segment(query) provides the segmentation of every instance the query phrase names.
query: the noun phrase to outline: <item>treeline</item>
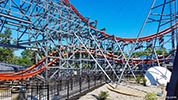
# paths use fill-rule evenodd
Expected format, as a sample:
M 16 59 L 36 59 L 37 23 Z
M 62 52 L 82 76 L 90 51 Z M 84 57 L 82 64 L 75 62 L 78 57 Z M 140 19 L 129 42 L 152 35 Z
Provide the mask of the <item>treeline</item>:
M 145 49 L 145 50 L 133 53 L 134 57 L 138 57 L 146 55 L 148 56 L 151 55 L 155 55 L 156 52 L 157 55 L 162 55 L 167 56 L 169 54 L 166 49 L 167 48 L 160 48 L 155 50 L 155 52 L 154 52 L 152 48 L 149 48 Z
M 27 50 L 22 51 L 21 56 L 17 56 L 13 53 L 18 49 L 10 48 L 9 48 L 1 46 L 0 49 L 0 62 L 8 63 L 13 64 L 18 64 L 20 65 L 27 66 L 31 65 L 35 62 L 34 61 L 35 56 L 33 51 Z M 12 33 L 10 29 L 6 29 L 3 33 L 0 33 L 0 44 L 5 45 L 15 44 L 16 43 L 15 40 L 12 40 Z

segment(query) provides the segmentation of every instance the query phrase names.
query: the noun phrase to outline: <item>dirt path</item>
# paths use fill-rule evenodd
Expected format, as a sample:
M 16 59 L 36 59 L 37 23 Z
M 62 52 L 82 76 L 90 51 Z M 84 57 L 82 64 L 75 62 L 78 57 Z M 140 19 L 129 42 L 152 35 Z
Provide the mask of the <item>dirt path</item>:
M 117 89 L 113 89 L 117 91 L 114 91 L 108 88 L 113 88 L 110 85 L 106 84 L 99 88 L 94 90 L 91 92 L 80 98 L 78 99 L 81 100 L 97 100 L 98 96 L 101 90 L 102 91 L 106 91 L 110 94 L 109 95 L 107 99 L 108 100 L 144 100 L 145 95 L 149 92 L 157 94 L 157 93 L 161 93 L 162 91 L 161 87 L 157 86 L 153 86 L 147 87 L 142 85 L 134 84 L 127 84 L 123 83 L 119 85 L 118 85 Z M 164 100 L 164 98 L 162 97 L 158 97 L 159 99 L 157 100 Z M 112 86 L 116 86 L 115 84 L 113 85 L 112 83 Z M 127 93 L 127 94 L 123 94 L 123 92 L 126 93 Z M 128 94 L 132 94 L 133 95 L 126 95 Z M 165 96 L 165 91 L 164 94 Z M 120 92 L 117 92 L 118 91 Z

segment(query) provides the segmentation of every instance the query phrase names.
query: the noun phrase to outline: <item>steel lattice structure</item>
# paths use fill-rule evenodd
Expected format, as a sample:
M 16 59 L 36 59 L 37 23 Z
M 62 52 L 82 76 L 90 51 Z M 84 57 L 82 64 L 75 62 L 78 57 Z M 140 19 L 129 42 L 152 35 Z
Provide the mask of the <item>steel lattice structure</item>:
M 75 74 L 69 69 L 76 70 L 80 75 L 82 70 L 88 73 L 93 72 L 103 72 L 110 81 L 113 81 L 108 74 L 108 72 L 112 72 L 116 76 L 118 81 L 120 82 L 126 69 L 135 77 L 134 70 L 137 70 L 137 65 L 142 64 L 158 64 L 170 59 L 166 58 L 162 59 L 152 59 L 146 60 L 134 59 L 133 53 L 140 50 L 151 47 L 153 49 L 152 53 L 155 53 L 154 47 L 159 47 L 163 48 L 165 44 L 170 43 L 172 44 L 172 48 L 175 49 L 177 40 L 177 25 L 176 0 L 153 0 L 152 5 L 143 25 L 139 33 L 137 38 L 122 38 L 109 35 L 105 33 L 105 29 L 97 29 L 97 21 L 93 21 L 82 16 L 72 4 L 70 4 L 68 0 L 0 0 L 0 32 L 8 28 L 12 30 L 13 34 L 16 34 L 17 45 L 13 45 L 1 44 L 1 46 L 18 48 L 36 50 L 36 64 L 27 69 L 23 72 L 17 72 L 16 77 L 12 77 L 15 73 L 11 74 L 4 73 L 0 75 L 0 80 L 14 80 L 23 78 L 27 78 L 38 75 L 44 76 L 45 80 L 49 80 L 53 78 L 60 78 L 63 74 L 63 69 L 70 70 L 64 75 Z M 146 23 L 156 23 L 157 27 L 155 33 L 149 36 L 140 37 Z M 43 56 L 39 56 L 42 51 Z M 171 36 L 169 37 L 166 36 L 171 34 Z M 129 54 L 127 58 L 126 54 Z

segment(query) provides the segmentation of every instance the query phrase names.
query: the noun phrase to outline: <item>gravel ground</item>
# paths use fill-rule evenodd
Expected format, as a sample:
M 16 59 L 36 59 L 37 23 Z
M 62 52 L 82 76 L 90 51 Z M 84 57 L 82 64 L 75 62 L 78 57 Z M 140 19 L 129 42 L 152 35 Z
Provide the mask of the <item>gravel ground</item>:
M 98 95 L 100 92 L 101 91 L 108 91 L 109 95 L 107 99 L 108 100 L 144 100 L 144 95 L 145 97 L 146 93 L 150 92 L 153 93 L 157 93 L 155 94 L 163 92 L 165 96 L 166 93 L 164 89 L 163 89 L 159 86 L 149 86 L 149 87 L 137 84 L 120 83 L 122 84 L 118 85 L 119 86 L 115 89 L 113 90 L 117 90 L 132 94 L 134 94 L 143 95 L 140 97 L 130 96 L 122 94 L 115 92 L 112 91 L 107 88 L 110 86 L 110 85 L 106 84 L 99 88 L 92 91 L 93 92 L 88 93 L 85 95 L 79 98 L 79 100 L 97 100 L 98 96 Z M 158 100 L 164 100 L 164 98 L 163 97 L 159 97 Z M 113 84 L 112 86 L 116 87 L 115 86 L 117 85 Z

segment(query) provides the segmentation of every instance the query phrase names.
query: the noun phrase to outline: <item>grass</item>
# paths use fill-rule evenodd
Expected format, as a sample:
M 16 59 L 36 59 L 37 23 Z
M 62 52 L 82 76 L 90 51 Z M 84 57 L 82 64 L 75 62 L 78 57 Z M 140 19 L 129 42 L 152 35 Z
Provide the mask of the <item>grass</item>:
M 154 93 L 149 92 L 149 94 L 148 92 L 145 96 L 145 100 L 157 100 L 157 95 Z
M 145 87 L 146 85 L 147 79 L 146 81 L 145 77 L 142 78 L 143 84 Z
M 136 75 L 136 82 L 140 84 L 144 84 L 142 85 L 146 86 L 146 83 L 147 81 L 144 76 L 142 76 L 138 75 L 137 77 Z
M 99 96 L 98 94 L 99 100 L 107 100 L 105 99 L 109 96 L 108 92 L 104 91 L 100 91 L 100 92 Z
M 139 83 L 140 83 L 142 78 L 139 74 L 139 76 L 136 76 L 136 82 Z

